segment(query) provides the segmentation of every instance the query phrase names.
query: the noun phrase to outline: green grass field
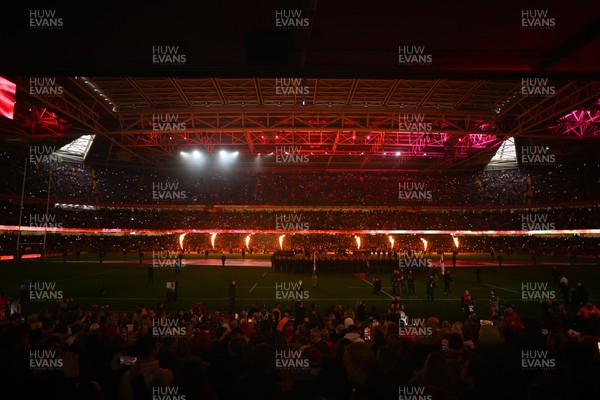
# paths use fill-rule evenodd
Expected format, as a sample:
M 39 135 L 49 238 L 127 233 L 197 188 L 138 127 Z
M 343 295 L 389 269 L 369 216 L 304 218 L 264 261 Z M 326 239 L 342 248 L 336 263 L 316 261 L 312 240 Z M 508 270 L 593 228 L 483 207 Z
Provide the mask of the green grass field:
M 187 309 L 197 301 L 202 301 L 209 311 L 228 310 L 228 285 L 233 278 L 237 281 L 236 309 L 246 309 L 253 303 L 271 308 L 275 302 L 276 283 L 304 281 L 304 288 L 310 293 L 305 306 L 315 301 L 322 312 L 332 304 L 355 305 L 358 299 L 364 299 L 368 307 L 375 305 L 380 313 L 391 304 L 391 283 L 389 274 L 379 275 L 383 282 L 383 293 L 373 295 L 370 283 L 374 275 L 367 275 L 366 282 L 353 274 L 319 274 L 317 289 L 312 287 L 310 274 L 284 274 L 267 267 L 205 265 L 191 264 L 204 262 L 204 255 L 185 255 L 189 263 L 177 276 L 173 270 L 157 270 L 154 274 L 154 284 L 147 283 L 147 264 L 138 264 L 136 255 L 129 255 L 126 263 L 120 254 L 109 254 L 101 265 L 95 255 L 82 255 L 78 263 L 72 256 L 66 264 L 60 257 L 50 257 L 46 260 L 24 260 L 19 264 L 9 261 L 0 261 L 0 289 L 10 297 L 18 295 L 21 283 L 30 277 L 39 282 L 56 282 L 56 290 L 62 290 L 66 298 L 72 298 L 76 304 L 86 308 L 93 304 L 108 305 L 112 310 L 133 311 L 140 302 L 152 308 L 159 301 L 165 302 L 166 310 Z M 454 281 L 453 294 L 443 294 L 443 282 L 440 278 L 434 302 L 426 302 L 425 273 L 417 274 L 416 297 L 403 297 L 408 316 L 423 317 L 434 315 L 451 319 L 462 319 L 460 297 L 467 288 L 476 299 L 478 315 L 482 318 L 487 316 L 487 300 L 490 290 L 494 289 L 502 301 L 507 300 L 513 303 L 524 318 L 535 318 L 541 315 L 539 302 L 521 301 L 521 282 L 548 282 L 550 290 L 556 290 L 557 301 L 562 303 L 562 297 L 553 282 L 551 270 L 553 264 L 558 264 L 561 274 L 566 275 L 571 286 L 581 281 L 589 291 L 592 302 L 600 303 L 600 268 L 594 259 L 579 259 L 571 266 L 567 258 L 540 257 L 537 262 L 548 264 L 534 266 L 529 256 L 519 255 L 504 256 L 503 263 L 520 262 L 530 264 L 517 266 L 486 266 L 482 268 L 482 283 L 477 285 L 473 267 L 461 266 L 451 270 Z M 166 282 L 177 280 L 179 285 L 178 301 L 166 303 Z M 458 260 L 486 263 L 493 263 L 488 255 L 461 254 Z M 52 302 L 32 303 L 22 302 L 25 312 L 52 306 Z M 269 255 L 247 255 L 247 259 L 268 261 Z M 107 284 L 107 294 L 102 298 L 99 290 L 104 279 Z M 240 254 L 227 254 L 228 260 L 240 258 Z M 221 254 L 210 254 L 211 262 L 219 258 Z M 281 301 L 284 306 L 293 307 L 292 301 Z M 446 257 L 446 268 L 452 264 Z

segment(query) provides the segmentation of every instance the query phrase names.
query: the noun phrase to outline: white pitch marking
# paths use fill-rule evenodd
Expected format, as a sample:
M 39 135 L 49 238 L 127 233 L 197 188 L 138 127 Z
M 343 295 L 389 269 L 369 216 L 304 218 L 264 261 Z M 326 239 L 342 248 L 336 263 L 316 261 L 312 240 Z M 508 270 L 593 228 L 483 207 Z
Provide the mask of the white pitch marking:
M 394 299 L 395 298 L 383 290 L 381 290 L 381 293 L 383 293 L 389 297 L 390 299 Z M 375 286 L 373 284 L 365 279 L 360 279 L 363 281 L 367 283 L 371 286 Z M 358 277 L 357 273 L 356 275 L 355 273 L 354 275 Z
M 483 284 L 486 286 L 502 290 L 514 293 L 522 293 L 518 291 L 517 291 L 502 287 L 492 285 L 488 284 Z

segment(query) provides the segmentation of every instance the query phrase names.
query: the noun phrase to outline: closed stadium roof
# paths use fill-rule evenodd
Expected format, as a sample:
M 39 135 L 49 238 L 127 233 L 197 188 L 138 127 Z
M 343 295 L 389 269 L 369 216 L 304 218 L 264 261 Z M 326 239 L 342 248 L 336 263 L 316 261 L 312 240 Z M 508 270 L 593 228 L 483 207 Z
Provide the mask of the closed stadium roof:
M 122 5 L 115 9 L 97 6 L 91 11 L 56 9 L 65 26 L 52 30 L 34 29 L 10 20 L 4 27 L 20 38 L 6 46 L 10 59 L 0 68 L 0 74 L 18 84 L 15 120 L 0 119 L 5 145 L 23 147 L 46 142 L 62 146 L 87 133 L 97 136 L 89 161 L 154 166 L 177 166 L 181 152 L 196 151 L 212 154 L 222 150 L 240 153 L 236 166 L 255 169 L 259 156 L 261 169 L 444 171 L 485 167 L 507 138 L 514 138 L 516 145 L 542 144 L 556 150 L 565 159 L 579 159 L 582 152 L 597 151 L 598 99 L 600 95 L 600 26 L 597 7 L 584 1 L 527 7 L 506 2 L 491 14 L 477 2 L 438 4 L 432 9 L 416 4 L 387 2 L 368 6 L 363 2 L 272 1 L 259 4 L 242 3 L 226 7 L 217 1 L 180 8 L 167 4 Z M 301 155 L 306 162 L 280 162 L 292 155 Z

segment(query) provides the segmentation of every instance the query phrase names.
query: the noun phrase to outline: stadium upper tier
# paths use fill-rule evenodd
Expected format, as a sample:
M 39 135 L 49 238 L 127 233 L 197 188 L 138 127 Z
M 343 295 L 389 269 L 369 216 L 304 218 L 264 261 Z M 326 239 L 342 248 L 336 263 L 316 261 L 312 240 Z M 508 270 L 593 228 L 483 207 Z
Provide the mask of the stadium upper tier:
M 252 205 L 337 206 L 502 206 L 593 202 L 600 199 L 600 192 L 596 190 L 600 181 L 600 168 L 596 165 L 565 166 L 539 167 L 523 170 L 484 171 L 447 175 L 415 173 L 415 174 L 380 172 L 248 172 L 212 170 L 147 170 L 116 167 L 96 167 L 82 164 L 62 163 L 28 164 L 24 196 L 47 199 L 50 180 L 50 202 L 128 204 Z M 20 197 L 23 180 L 23 160 L 3 154 L 0 161 L 4 174 L 0 189 L 0 196 Z

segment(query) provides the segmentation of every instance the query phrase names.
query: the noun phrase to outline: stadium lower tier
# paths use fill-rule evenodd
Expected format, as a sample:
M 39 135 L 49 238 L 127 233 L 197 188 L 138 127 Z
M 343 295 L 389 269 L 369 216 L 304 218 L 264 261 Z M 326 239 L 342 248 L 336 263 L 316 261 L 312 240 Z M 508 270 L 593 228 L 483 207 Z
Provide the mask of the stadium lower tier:
M 556 235 L 480 235 L 418 234 L 395 235 L 373 234 L 314 234 L 268 233 L 243 234 L 229 233 L 218 234 L 198 233 L 189 233 L 185 235 L 164 233 L 158 234 L 104 234 L 100 232 L 84 234 L 61 234 L 41 232 L 37 234 L 11 232 L 0 235 L 0 254 L 6 256 L 15 254 L 17 243 L 22 255 L 42 253 L 45 247 L 45 254 L 61 254 L 66 253 L 70 256 L 79 253 L 113 253 L 136 254 L 141 251 L 150 254 L 155 251 L 166 250 L 177 252 L 183 248 L 184 254 L 208 252 L 214 254 L 228 253 L 269 254 L 282 250 L 291 251 L 309 258 L 316 252 L 332 256 L 349 257 L 362 250 L 369 251 L 374 258 L 378 252 L 386 259 L 388 253 L 401 255 L 405 253 L 419 253 L 426 249 L 428 253 L 438 254 L 444 252 L 448 258 L 454 252 L 462 253 L 469 252 L 495 254 L 523 254 L 532 255 L 539 254 L 563 256 L 586 256 L 597 257 L 600 253 L 600 237 L 574 234 Z
M 91 207 L 93 209 L 67 208 L 63 205 L 25 204 L 21 214 L 19 202 L 14 201 L 0 201 L 0 225 L 16 226 L 20 224 L 27 227 L 106 229 L 168 229 L 263 230 L 294 231 L 311 230 L 518 230 L 589 229 L 600 228 L 600 206 L 578 206 L 553 208 L 481 209 L 470 210 L 410 209 L 365 209 L 355 210 L 340 208 L 325 210 L 297 209 L 268 210 L 214 209 L 207 211 L 203 209 L 125 208 Z

